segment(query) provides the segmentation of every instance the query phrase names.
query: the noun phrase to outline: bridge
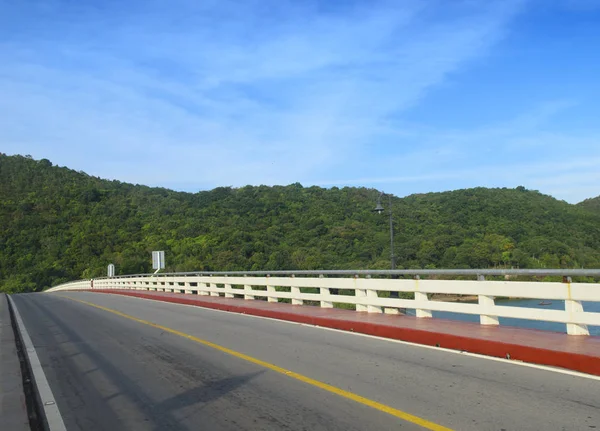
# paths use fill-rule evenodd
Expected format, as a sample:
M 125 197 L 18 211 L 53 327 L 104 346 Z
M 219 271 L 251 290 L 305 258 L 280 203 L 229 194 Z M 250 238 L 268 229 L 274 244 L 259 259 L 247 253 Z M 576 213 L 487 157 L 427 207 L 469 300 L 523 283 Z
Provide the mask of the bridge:
M 600 327 L 600 284 L 572 282 L 579 277 L 600 277 L 600 270 L 400 270 L 396 271 L 297 271 L 146 274 L 78 281 L 54 287 L 43 294 L 10 295 L 13 317 L 2 307 L 2 346 L 9 344 L 6 328 L 10 319 L 27 360 L 40 421 L 46 422 L 50 430 L 214 429 L 383 430 L 391 429 L 468 430 L 600 430 L 600 337 L 595 335 Z M 564 332 L 552 332 L 502 325 L 506 318 L 564 324 Z M 513 306 L 499 298 L 526 298 L 554 303 L 553 308 Z M 1 413 L 14 421 L 9 429 L 18 430 L 16 414 L 4 414 L 15 398 L 3 393 Z M 478 322 L 434 318 L 439 311 L 473 316 Z M 522 281 L 529 277 L 559 277 L 560 282 Z M 14 383 L 16 373 L 2 372 L 2 379 Z M 447 301 L 451 296 L 470 300 L 465 302 Z M 3 348 L 3 371 L 9 362 Z

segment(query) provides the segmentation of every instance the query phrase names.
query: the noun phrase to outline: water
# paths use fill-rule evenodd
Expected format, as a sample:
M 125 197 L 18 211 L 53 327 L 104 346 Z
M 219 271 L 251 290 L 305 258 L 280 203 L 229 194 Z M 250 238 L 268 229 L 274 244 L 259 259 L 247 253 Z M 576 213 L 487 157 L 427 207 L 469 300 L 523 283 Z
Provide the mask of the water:
M 499 320 L 500 325 L 504 325 L 559 332 L 566 332 L 566 325 L 561 323 L 500 317 Z M 564 310 L 564 301 L 560 300 L 543 300 L 552 303 L 544 306 L 539 304 L 542 300 L 538 299 L 521 299 L 519 300 L 496 300 L 497 305 L 532 308 L 547 309 Z M 433 318 L 441 318 L 445 319 L 476 322 L 479 323 L 479 315 L 473 315 L 450 312 L 432 311 Z M 583 302 L 584 311 L 600 313 L 600 302 Z M 600 326 L 587 326 L 591 335 L 600 336 Z M 414 315 L 414 310 L 407 310 L 408 314 Z

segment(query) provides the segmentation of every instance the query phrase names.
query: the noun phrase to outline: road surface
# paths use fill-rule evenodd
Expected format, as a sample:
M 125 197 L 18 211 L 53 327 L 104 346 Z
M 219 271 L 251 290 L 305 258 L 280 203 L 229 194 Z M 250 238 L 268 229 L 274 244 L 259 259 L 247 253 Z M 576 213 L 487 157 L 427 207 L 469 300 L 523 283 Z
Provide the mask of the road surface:
M 121 296 L 86 292 L 63 292 L 47 294 L 24 294 L 12 296 L 32 340 L 68 430 L 400 430 L 434 429 L 514 431 L 563 430 L 600 430 L 600 380 L 435 349 L 320 328 L 200 308 Z

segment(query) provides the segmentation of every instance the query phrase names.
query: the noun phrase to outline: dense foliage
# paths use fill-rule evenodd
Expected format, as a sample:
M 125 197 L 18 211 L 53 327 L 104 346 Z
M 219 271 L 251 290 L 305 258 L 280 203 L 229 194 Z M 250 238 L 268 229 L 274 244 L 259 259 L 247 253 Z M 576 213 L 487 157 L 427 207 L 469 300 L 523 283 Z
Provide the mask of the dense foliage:
M 389 219 L 372 211 L 379 193 L 375 189 L 303 187 L 299 184 L 269 187 L 218 188 L 197 193 L 186 193 L 104 180 L 65 168 L 52 166 L 50 161 L 0 154 L 0 291 L 38 290 L 64 281 L 105 275 L 107 263 L 115 263 L 118 274 L 150 272 L 152 250 L 166 250 L 167 270 L 237 270 L 389 268 Z M 600 213 L 586 206 L 576 206 L 521 187 L 515 189 L 492 189 L 480 188 L 425 194 L 393 199 L 398 267 L 480 268 L 489 267 L 600 267 Z
M 600 214 L 600 196 L 597 196 L 599 197 L 587 199 L 579 203 L 578 206 L 582 207 L 591 211 L 592 211 L 596 212 Z

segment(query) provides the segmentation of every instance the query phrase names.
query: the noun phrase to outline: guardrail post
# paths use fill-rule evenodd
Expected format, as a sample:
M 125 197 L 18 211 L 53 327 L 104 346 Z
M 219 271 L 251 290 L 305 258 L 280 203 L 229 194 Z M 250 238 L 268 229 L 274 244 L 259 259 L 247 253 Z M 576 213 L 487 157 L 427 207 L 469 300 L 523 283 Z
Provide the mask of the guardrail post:
M 191 294 L 193 293 L 191 289 L 191 282 L 187 281 L 184 281 L 184 293 L 187 294 Z
M 367 291 L 368 290 L 355 288 L 355 296 L 357 299 L 357 301 L 364 301 L 365 298 L 366 300 L 367 295 Z M 368 312 L 368 306 L 363 303 L 362 304 L 357 302 L 356 305 L 356 311 L 361 312 Z M 371 279 L 371 275 L 366 275 L 365 279 Z M 356 281 L 355 284 L 356 286 Z
M 319 290 L 321 298 L 325 297 L 331 300 L 327 301 L 322 299 L 320 301 L 320 307 L 325 308 L 333 308 L 333 302 L 332 302 L 330 297 L 331 293 L 329 288 L 323 287 L 319 287 Z M 324 274 L 320 274 L 318 278 L 323 279 L 324 278 Z
M 249 300 L 254 300 L 255 298 L 255 296 L 251 294 L 252 290 L 252 286 L 248 284 L 246 283 L 244 286 L 244 290 L 245 294 L 244 295 L 244 299 Z M 244 277 L 247 278 L 247 276 L 248 275 L 244 274 Z
M 203 296 L 208 296 L 209 294 L 208 290 L 208 286 L 206 282 L 202 282 L 198 281 L 198 295 Z
M 427 293 L 421 292 L 419 290 L 419 284 L 420 276 L 416 275 L 414 279 L 415 283 L 415 289 L 414 293 L 415 297 L 415 302 L 428 302 L 429 300 Z M 415 310 L 416 317 L 421 318 L 432 318 L 432 311 L 428 309 L 420 308 L 417 307 Z
M 400 314 L 398 308 L 391 307 L 388 307 L 384 308 L 384 314 L 396 315 Z M 399 298 L 399 292 L 397 291 L 390 291 L 390 299 L 395 299 Z M 397 276 L 392 276 L 391 280 L 398 280 Z
M 220 296 L 218 291 L 215 291 L 217 288 L 218 290 L 217 283 L 208 283 L 209 291 L 209 295 L 213 297 L 218 297 Z
M 225 295 L 225 298 L 234 298 L 234 294 L 226 291 L 224 295 Z M 224 285 L 224 289 L 227 290 L 231 290 L 232 288 L 231 284 L 229 283 L 225 283 Z M 226 279 L 228 276 L 229 275 L 225 275 Z
M 377 299 L 379 298 L 378 294 L 376 290 L 371 288 L 371 290 L 368 285 L 366 291 L 366 296 L 368 300 L 373 299 Z M 382 313 L 382 307 L 369 304 L 367 306 L 367 312 L 370 313 Z
M 565 299 L 565 310 L 569 315 L 569 320 L 572 321 L 573 319 L 573 313 L 584 312 L 583 307 L 580 301 L 570 299 L 571 297 L 571 285 L 572 281 L 571 277 L 563 277 L 563 281 L 567 286 L 567 299 Z M 572 323 L 567 323 L 566 326 L 568 335 L 589 335 L 589 331 L 587 325 Z
M 298 298 L 294 298 L 294 296 L 300 296 L 301 292 L 300 287 L 296 286 L 291 286 L 292 302 L 293 305 L 303 305 L 303 300 Z M 292 280 L 293 278 L 294 280 L 295 276 L 293 273 L 291 276 Z
M 219 293 L 214 291 L 214 289 L 217 289 L 216 283 L 214 283 L 208 282 L 207 284 L 208 292 L 209 296 L 214 296 L 218 297 L 219 295 Z M 212 278 L 212 275 L 211 276 Z
M 267 292 L 271 293 L 275 293 L 276 292 L 276 288 L 270 284 L 270 276 L 268 273 L 266 276 L 267 282 L 266 286 Z M 267 301 L 272 303 L 276 303 L 278 302 L 278 298 L 277 297 L 269 296 L 267 297 Z
M 478 301 L 479 307 L 481 311 L 480 318 L 480 325 L 499 325 L 499 318 L 495 315 L 494 311 L 495 305 L 495 297 L 487 295 L 478 295 Z M 477 275 L 477 281 L 485 281 L 485 275 Z

